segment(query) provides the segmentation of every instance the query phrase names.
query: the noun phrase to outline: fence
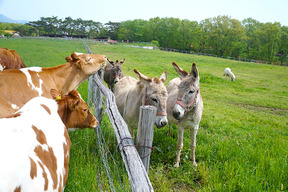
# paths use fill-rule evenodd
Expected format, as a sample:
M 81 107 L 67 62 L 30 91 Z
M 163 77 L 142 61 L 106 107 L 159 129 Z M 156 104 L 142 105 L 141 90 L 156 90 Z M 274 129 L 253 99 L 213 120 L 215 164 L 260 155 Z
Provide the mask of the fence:
M 191 54 L 203 56 L 208 56 L 222 58 L 227 59 L 240 61 L 245 62 L 257 63 L 266 64 L 277 65 L 284 66 L 288 66 L 288 64 L 284 62 L 283 63 L 279 62 L 275 63 L 267 61 L 260 60 L 246 59 L 242 59 L 241 57 L 235 58 L 237 57 L 229 57 L 219 56 L 211 54 L 199 53 L 189 51 L 181 50 L 170 48 L 159 47 L 160 50 L 165 51 L 173 52 L 177 52 L 185 54 Z
M 91 98 L 88 103 L 93 105 L 91 106 L 96 112 L 96 117 L 100 123 L 101 122 L 102 116 L 103 107 L 102 106 L 102 92 L 105 97 L 105 104 L 106 106 L 105 111 L 107 114 L 114 129 L 115 134 L 118 142 L 119 149 L 127 171 L 131 185 L 132 191 L 154 191 L 145 168 L 139 155 L 136 149 L 132 138 L 128 130 L 127 125 L 118 111 L 117 107 L 115 103 L 115 99 L 114 95 L 103 83 L 103 69 L 99 70 L 99 71 L 89 78 L 89 90 L 88 95 L 89 93 L 88 99 Z M 109 179 L 110 189 L 112 191 L 116 191 L 113 182 L 109 176 L 109 175 L 113 174 L 107 163 L 107 161 L 104 149 L 101 149 L 103 158 L 103 163 L 106 169 L 107 174 Z M 95 130 L 97 134 L 97 138 L 101 136 L 101 123 L 99 125 Z M 83 41 L 89 54 L 91 54 L 91 50 L 84 41 Z M 101 147 L 105 148 L 105 146 Z

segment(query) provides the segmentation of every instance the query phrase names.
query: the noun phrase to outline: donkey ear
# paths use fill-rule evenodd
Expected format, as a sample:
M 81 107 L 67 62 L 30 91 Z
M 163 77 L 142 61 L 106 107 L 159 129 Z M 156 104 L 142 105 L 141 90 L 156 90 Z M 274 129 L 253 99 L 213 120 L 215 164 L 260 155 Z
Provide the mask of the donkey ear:
M 167 79 L 167 71 L 164 71 L 160 77 L 160 79 L 164 84 Z
M 198 75 L 198 70 L 195 63 L 193 63 L 192 68 L 190 73 L 196 80 L 198 78 L 199 74 Z
M 136 69 L 134 69 L 134 72 L 138 75 L 140 80 L 144 85 L 149 86 L 152 81 L 152 79 L 142 74 Z
M 120 62 L 121 66 L 124 62 L 125 60 L 125 58 L 121 61 Z
M 107 57 L 107 61 L 112 65 L 114 65 L 114 62 L 109 60 Z
M 180 79 L 181 79 L 185 78 L 188 74 L 186 71 L 181 68 L 174 62 L 172 64 L 174 68 L 180 77 Z

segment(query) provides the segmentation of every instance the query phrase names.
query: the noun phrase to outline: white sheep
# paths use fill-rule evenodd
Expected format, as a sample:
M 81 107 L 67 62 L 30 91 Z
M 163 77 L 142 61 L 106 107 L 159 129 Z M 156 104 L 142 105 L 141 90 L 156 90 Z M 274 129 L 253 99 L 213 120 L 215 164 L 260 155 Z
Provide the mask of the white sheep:
M 226 76 L 227 81 L 230 76 L 230 80 L 233 81 L 235 80 L 235 76 L 232 72 L 230 68 L 226 68 L 224 71 L 223 77 L 224 76 Z

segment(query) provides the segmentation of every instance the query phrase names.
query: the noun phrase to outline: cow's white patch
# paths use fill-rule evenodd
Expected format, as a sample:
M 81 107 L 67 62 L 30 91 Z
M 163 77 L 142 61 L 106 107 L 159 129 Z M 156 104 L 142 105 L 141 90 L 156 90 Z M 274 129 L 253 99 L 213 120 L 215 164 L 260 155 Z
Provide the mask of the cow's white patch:
M 83 53 L 75 52 L 76 55 L 81 55 L 85 53 Z
M 12 191 L 21 184 L 21 191 L 42 191 L 45 184 L 45 180 L 43 177 L 43 171 L 42 166 L 47 175 L 48 183 L 48 187 L 47 191 L 58 191 L 57 189 L 53 190 L 53 181 L 49 170 L 37 155 L 34 150 L 36 146 L 41 146 L 44 151 L 47 151 L 53 149 L 54 154 L 57 159 L 57 181 L 58 185 L 63 184 L 63 178 L 65 173 L 64 164 L 64 153 L 63 144 L 67 144 L 64 135 L 66 129 L 61 119 L 58 114 L 58 105 L 54 100 L 41 97 L 35 97 L 28 102 L 18 111 L 22 115 L 12 118 L 4 118 L 0 119 L 0 146 L 6 146 L 0 148 L 0 191 Z M 41 144 L 38 140 L 37 136 L 31 126 L 35 126 L 37 129 L 42 131 L 46 138 L 47 143 Z M 33 179 L 30 176 L 31 165 L 30 158 L 34 161 L 37 167 L 37 173 Z M 43 106 L 44 105 L 49 107 L 50 115 Z M 62 177 L 62 183 L 60 182 Z
M 6 66 L 2 66 L 1 62 L 0 65 L 0 71 L 3 71 L 4 70 Z M 0 60 L 1 60 L 1 59 L 0 58 Z
M 31 86 L 32 88 L 32 90 L 36 90 L 39 94 L 39 96 L 42 96 L 43 90 L 42 92 L 42 87 L 43 81 L 41 78 L 39 81 L 39 87 L 37 87 L 33 84 L 31 76 L 29 72 L 29 71 L 33 71 L 36 72 L 38 77 L 40 77 L 38 73 L 42 71 L 42 68 L 40 67 L 31 67 L 29 68 L 21 68 L 20 71 L 21 71 L 25 74 L 27 78 L 27 82 L 28 86 Z
M 20 109 L 18 108 L 20 107 L 15 104 L 11 104 L 11 107 L 14 109 Z

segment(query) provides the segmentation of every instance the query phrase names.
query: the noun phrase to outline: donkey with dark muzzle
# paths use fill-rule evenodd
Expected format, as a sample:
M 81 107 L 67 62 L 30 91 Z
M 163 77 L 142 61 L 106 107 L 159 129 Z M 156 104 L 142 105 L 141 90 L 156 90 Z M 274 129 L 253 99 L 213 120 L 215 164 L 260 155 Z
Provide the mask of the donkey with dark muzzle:
M 109 63 L 105 66 L 104 71 L 104 80 L 107 84 L 109 89 L 112 91 L 113 91 L 115 85 L 124 75 L 121 67 L 125 60 L 125 57 L 123 60 L 119 62 L 120 61 L 116 60 L 115 63 L 114 62 L 107 59 Z

